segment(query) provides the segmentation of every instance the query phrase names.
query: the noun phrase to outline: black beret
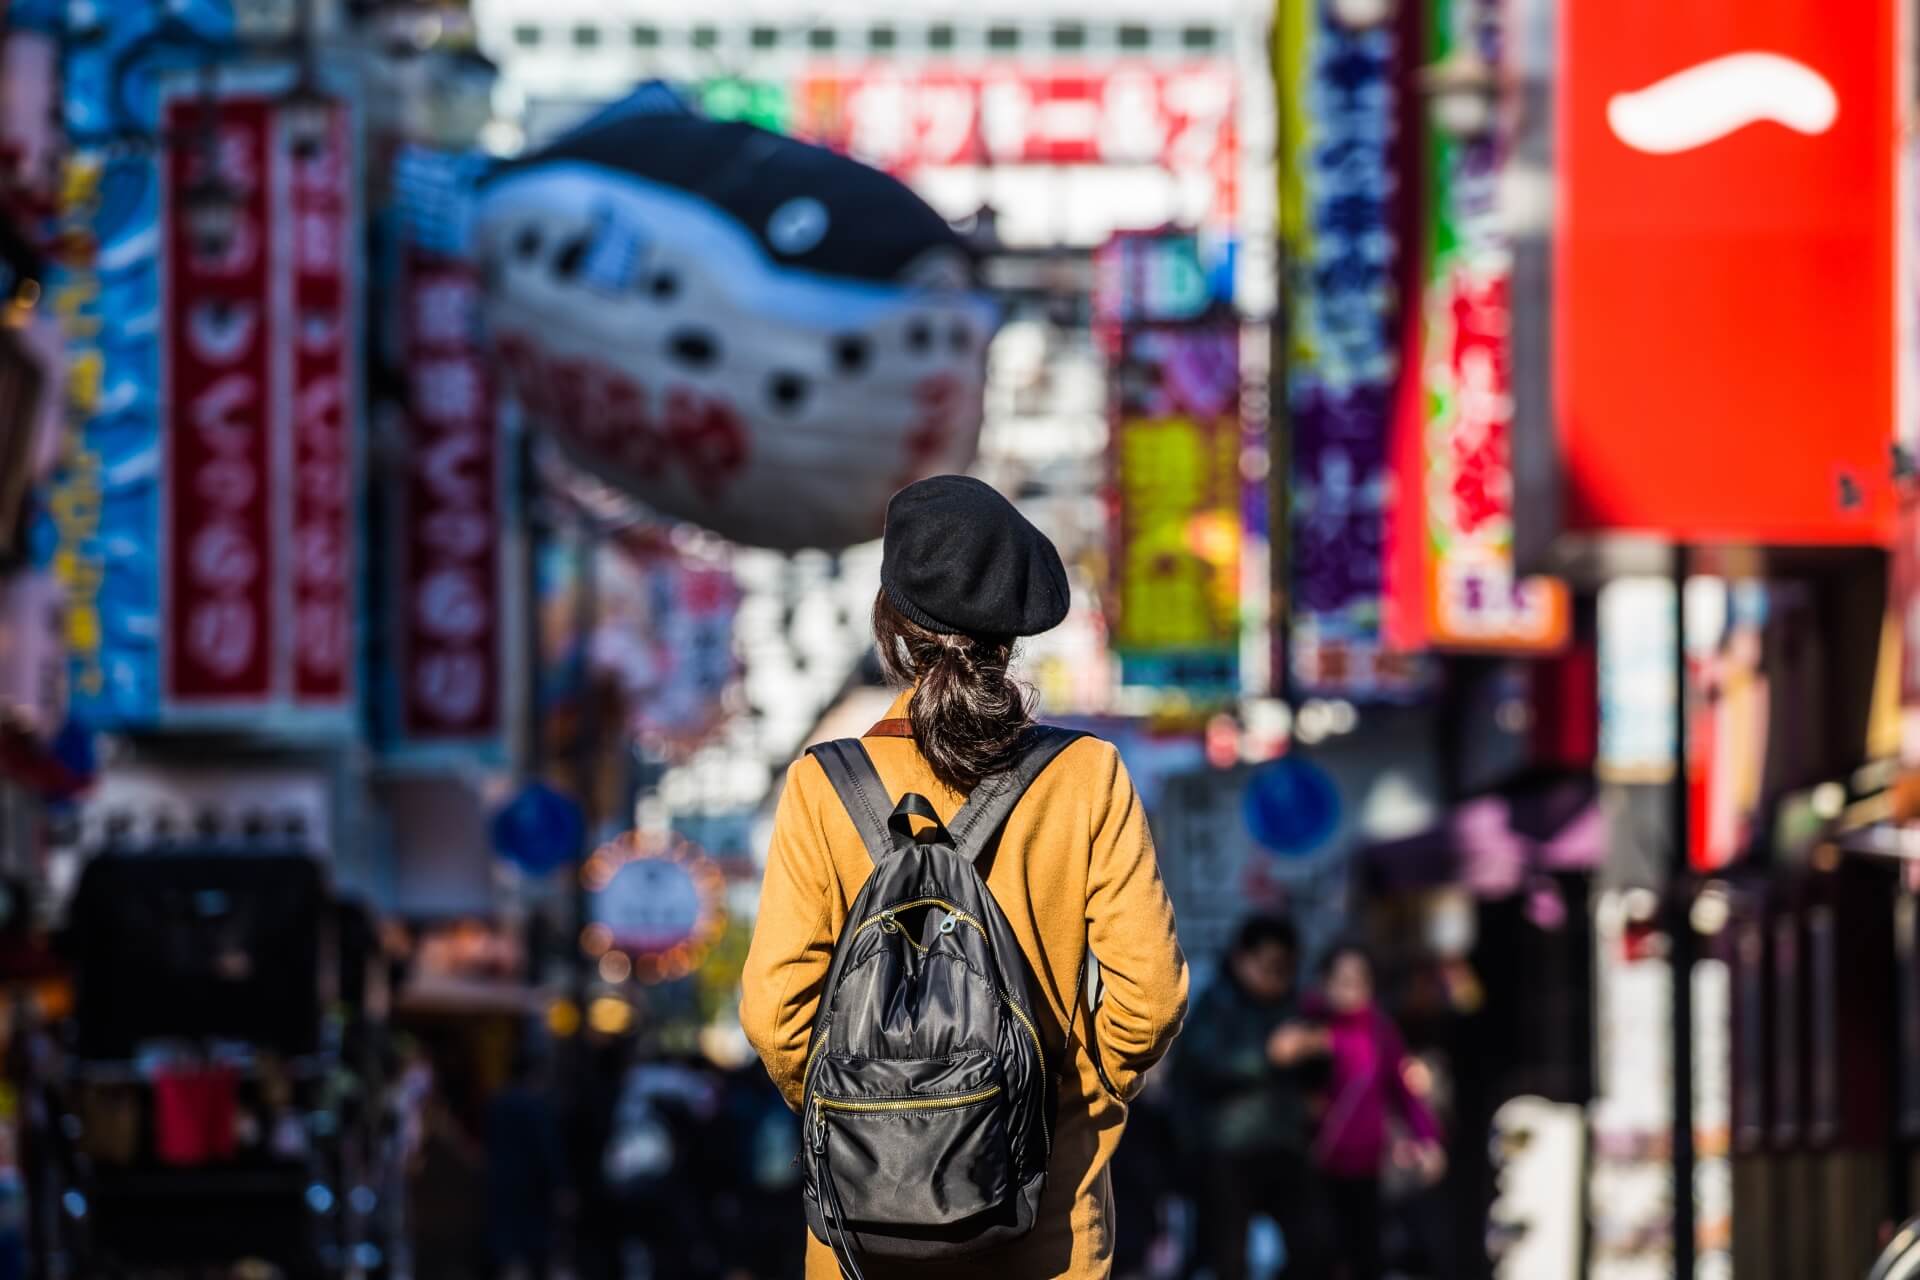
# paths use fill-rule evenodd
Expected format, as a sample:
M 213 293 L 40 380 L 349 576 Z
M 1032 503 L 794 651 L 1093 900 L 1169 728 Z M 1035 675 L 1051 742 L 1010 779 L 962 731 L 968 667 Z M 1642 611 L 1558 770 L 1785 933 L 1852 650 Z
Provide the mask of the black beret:
M 882 586 L 891 604 L 913 622 L 938 633 L 1028 637 L 1052 629 L 1067 617 L 1070 594 L 1065 568 L 1053 543 L 991 486 L 966 476 L 944 475 L 921 480 L 897 492 L 889 504 L 883 545 Z

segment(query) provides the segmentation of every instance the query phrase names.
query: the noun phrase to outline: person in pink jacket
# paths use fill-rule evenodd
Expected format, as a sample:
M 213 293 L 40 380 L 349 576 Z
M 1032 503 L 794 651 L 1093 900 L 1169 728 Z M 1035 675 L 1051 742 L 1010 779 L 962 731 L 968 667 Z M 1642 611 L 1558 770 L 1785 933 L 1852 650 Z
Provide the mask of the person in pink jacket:
M 1407 1056 L 1400 1033 L 1374 1000 L 1372 965 L 1365 951 L 1353 944 L 1341 944 L 1325 957 L 1323 991 L 1308 1009 L 1326 1027 L 1329 1063 L 1327 1101 L 1314 1148 L 1333 1211 L 1335 1236 L 1347 1280 L 1377 1280 L 1381 1273 L 1381 1174 L 1386 1159 L 1415 1167 L 1428 1179 L 1438 1178 L 1445 1167 L 1438 1127 L 1430 1110 L 1406 1083 Z M 1410 1136 L 1394 1142 L 1389 1123 L 1397 1119 Z

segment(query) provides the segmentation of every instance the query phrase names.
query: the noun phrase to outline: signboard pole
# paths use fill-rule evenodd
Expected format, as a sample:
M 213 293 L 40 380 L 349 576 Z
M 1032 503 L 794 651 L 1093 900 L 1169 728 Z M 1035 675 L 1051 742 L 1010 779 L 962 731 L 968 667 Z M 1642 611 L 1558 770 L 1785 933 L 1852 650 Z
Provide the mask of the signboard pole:
M 589 515 L 579 512 L 574 629 L 582 648 L 584 664 L 574 756 L 572 763 L 583 820 L 583 837 L 572 870 L 572 998 L 577 1009 L 586 1010 L 590 960 L 580 941 L 592 918 L 592 902 L 586 879 L 586 861 L 595 844 L 602 818 L 597 802 L 596 754 L 601 730 L 598 699 L 592 688 L 592 639 L 599 615 L 597 571 L 598 533 Z
M 1686 543 L 1676 543 L 1673 550 L 1673 646 L 1675 711 L 1673 740 L 1674 766 L 1670 785 L 1671 867 L 1667 882 L 1672 991 L 1671 1010 L 1673 1234 L 1673 1274 L 1677 1280 L 1691 1280 L 1694 1274 L 1695 1231 L 1693 1100 L 1692 985 L 1695 947 L 1691 924 L 1689 778 L 1688 672 L 1686 618 L 1686 588 L 1691 556 Z

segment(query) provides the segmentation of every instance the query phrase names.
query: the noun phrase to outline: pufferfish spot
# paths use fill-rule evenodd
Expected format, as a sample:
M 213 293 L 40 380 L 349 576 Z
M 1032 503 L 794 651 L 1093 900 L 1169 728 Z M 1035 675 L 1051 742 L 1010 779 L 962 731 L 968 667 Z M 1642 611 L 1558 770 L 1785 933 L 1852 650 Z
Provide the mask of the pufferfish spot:
M 571 279 L 577 275 L 585 260 L 590 244 L 590 236 L 582 234 L 567 242 L 555 258 L 553 269 L 556 275 L 563 279 Z
M 664 269 L 655 272 L 643 281 L 644 290 L 655 300 L 664 303 L 673 301 L 681 293 L 681 282 L 678 274 L 673 271 Z
M 710 367 L 717 361 L 720 351 L 720 343 L 715 335 L 705 329 L 680 329 L 670 335 L 667 348 L 670 357 L 677 362 L 692 368 L 703 369 Z
M 810 391 L 810 381 L 803 375 L 789 371 L 776 371 L 770 376 L 767 386 L 769 400 L 776 409 L 789 413 L 796 412 L 802 407 Z
M 836 367 L 844 375 L 856 375 L 866 370 L 871 354 L 871 344 L 866 337 L 856 334 L 847 334 L 834 339 L 833 354 Z

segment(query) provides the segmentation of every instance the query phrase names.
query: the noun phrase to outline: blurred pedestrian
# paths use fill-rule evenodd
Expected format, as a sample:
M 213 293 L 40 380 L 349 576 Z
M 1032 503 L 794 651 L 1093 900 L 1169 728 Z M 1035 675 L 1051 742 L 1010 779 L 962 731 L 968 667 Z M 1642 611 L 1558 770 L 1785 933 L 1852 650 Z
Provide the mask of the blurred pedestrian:
M 1309 1012 L 1324 1022 L 1329 1052 L 1328 1100 L 1314 1148 L 1324 1173 L 1343 1280 L 1379 1280 L 1382 1273 L 1381 1242 L 1383 1228 L 1381 1174 L 1389 1156 L 1430 1182 L 1440 1177 L 1445 1164 L 1437 1125 L 1429 1109 L 1407 1084 L 1408 1057 L 1399 1031 L 1375 1002 L 1373 968 L 1367 953 L 1355 943 L 1337 945 L 1323 960 L 1323 992 L 1309 1004 Z M 1391 1126 L 1397 1121 L 1411 1136 L 1393 1142 Z
M 560 1126 L 549 1095 L 545 1062 L 528 1049 L 521 1049 L 514 1063 L 511 1079 L 489 1104 L 486 1137 L 487 1145 L 488 1241 L 496 1276 L 504 1280 L 545 1280 L 550 1271 L 554 1242 L 554 1221 L 568 1182 Z
M 484 1153 L 463 1128 L 444 1091 L 436 1083 L 421 1103 L 421 1138 L 409 1173 L 409 1218 L 414 1280 L 477 1280 L 486 1272 Z
M 803 1266 L 802 1238 L 795 1228 L 803 1214 L 800 1170 L 793 1157 L 801 1142 L 799 1123 L 756 1060 L 748 1066 L 726 1073 L 727 1148 L 733 1214 L 720 1224 L 726 1261 L 735 1269 L 758 1280 L 799 1280 Z
M 636 1045 L 611 1119 L 602 1161 L 603 1178 L 618 1215 L 622 1254 L 631 1259 L 646 1258 L 647 1275 L 694 1279 L 717 1274 L 720 1249 L 711 1221 L 715 1163 L 728 1164 L 730 1155 L 718 1131 L 722 1101 L 720 1084 L 704 1062 L 669 1053 L 643 1042 Z
M 865 1276 L 1106 1277 L 1111 1271 L 1115 1216 L 1108 1168 L 1125 1126 L 1127 1102 L 1174 1039 L 1186 1005 L 1187 974 L 1144 812 L 1115 747 L 1089 736 L 1068 745 L 1025 794 L 978 865 L 1035 977 L 1034 1027 L 1059 1090 L 1045 1185 L 1032 1230 L 1011 1244 L 943 1266 L 862 1259 Z M 873 765 L 890 796 L 919 793 L 950 823 L 971 791 L 1015 760 L 1032 720 L 1029 696 L 1009 675 L 1016 638 L 1048 631 L 1066 618 L 1070 595 L 1064 567 L 1052 543 L 992 488 L 963 476 L 939 476 L 903 488 L 889 504 L 874 625 L 881 661 L 908 688 L 865 742 Z M 828 972 L 851 905 L 873 869 L 872 856 L 818 761 L 809 755 L 793 765 L 778 804 L 753 943 L 743 977 L 742 1024 L 790 1106 L 802 1107 L 809 1045 Z M 826 1243 L 810 1239 L 806 1274 L 816 1280 L 835 1280 L 841 1268 Z M 1089 950 L 1099 961 L 1103 997 L 1090 1012 L 1082 995 L 1083 966 Z
M 1312 1156 L 1311 1096 L 1327 1045 L 1327 1034 L 1304 1019 L 1297 990 L 1298 944 L 1294 927 L 1284 919 L 1262 916 L 1244 921 L 1217 977 L 1198 998 L 1184 1031 L 1174 1071 L 1192 1145 L 1188 1153 L 1197 1177 L 1197 1255 L 1216 1280 L 1240 1280 L 1248 1271 L 1248 1230 L 1256 1214 L 1270 1218 L 1282 1231 L 1288 1280 L 1323 1280 L 1329 1269 L 1328 1211 Z

